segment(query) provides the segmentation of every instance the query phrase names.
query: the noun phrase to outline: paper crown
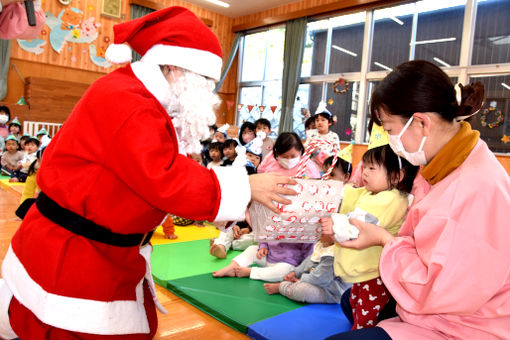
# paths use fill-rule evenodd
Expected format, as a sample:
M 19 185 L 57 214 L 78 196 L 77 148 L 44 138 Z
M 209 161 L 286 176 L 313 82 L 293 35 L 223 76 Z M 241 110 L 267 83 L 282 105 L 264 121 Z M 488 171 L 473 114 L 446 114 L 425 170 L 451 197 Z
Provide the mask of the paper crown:
M 142 56 L 141 61 L 159 65 L 170 65 L 177 66 L 216 80 L 220 78 L 222 63 L 222 53 L 220 44 L 215 34 L 192 12 L 182 7 L 174 6 L 160 10 L 130 21 L 119 24 L 114 26 L 114 44 L 110 45 L 105 53 L 105 57 L 110 63 L 121 64 L 131 61 L 131 49 L 122 43 L 127 43 L 138 53 Z
M 259 131 L 254 139 L 245 145 L 246 151 L 251 153 L 260 157 L 262 157 L 262 150 L 263 140 L 264 140 L 266 136 L 265 132 Z
M 5 140 L 5 141 L 14 140 L 17 142 L 18 142 L 18 141 L 15 136 L 11 134 L 11 135 L 8 136 Z
M 344 160 L 349 163 L 352 163 L 352 157 L 353 145 L 352 143 L 340 151 L 338 153 L 338 157 Z
M 28 137 L 28 138 L 32 137 L 30 134 L 26 133 L 24 133 L 22 137 Z
M 329 115 L 330 116 L 332 116 L 331 112 L 328 109 L 327 111 L 327 106 L 326 102 L 322 101 L 320 102 L 319 103 L 317 109 L 316 108 L 315 114 L 325 113 Z
M 378 125 L 374 123 L 372 127 L 372 129 L 368 146 L 368 150 L 378 147 L 386 145 L 389 143 L 388 138 L 388 134 L 383 128 L 383 127 Z
M 11 125 L 19 125 L 17 126 L 21 127 L 21 124 L 17 117 L 16 117 L 8 124 Z
M 225 124 L 223 125 L 216 130 L 216 132 L 220 132 L 224 134 L 227 138 L 227 130 L 228 130 L 230 126 L 229 124 Z
M 42 128 L 37 132 L 36 136 L 43 135 L 47 135 L 48 133 L 47 131 L 44 127 Z

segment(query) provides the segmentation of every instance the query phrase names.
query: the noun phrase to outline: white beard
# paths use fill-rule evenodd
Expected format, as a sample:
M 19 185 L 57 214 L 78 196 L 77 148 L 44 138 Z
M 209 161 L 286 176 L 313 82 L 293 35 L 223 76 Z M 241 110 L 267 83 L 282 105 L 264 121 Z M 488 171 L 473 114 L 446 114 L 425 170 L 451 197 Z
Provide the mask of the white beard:
M 171 118 L 176 131 L 179 143 L 179 152 L 185 154 L 200 153 L 202 148 L 200 142 L 208 138 L 210 134 L 209 126 L 214 124 L 216 120 L 214 108 L 220 101 L 219 97 L 213 92 L 215 86 L 215 82 L 193 72 L 185 71 L 183 77 L 177 82 L 170 83 L 170 89 L 164 102 L 168 103 L 165 108 Z

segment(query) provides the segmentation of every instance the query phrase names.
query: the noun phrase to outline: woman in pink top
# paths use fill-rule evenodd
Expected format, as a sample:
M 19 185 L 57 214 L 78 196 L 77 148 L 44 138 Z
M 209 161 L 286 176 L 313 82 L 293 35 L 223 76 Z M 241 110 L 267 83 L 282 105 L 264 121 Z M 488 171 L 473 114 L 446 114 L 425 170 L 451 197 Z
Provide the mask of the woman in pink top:
M 424 165 L 421 174 L 431 187 L 423 199 L 411 208 L 397 238 L 377 226 L 354 220 L 350 221 L 361 231 L 358 239 L 345 242 L 342 246 L 360 249 L 376 245 L 383 246 L 379 269 L 384 283 L 397 302 L 398 317 L 382 321 L 375 328 L 336 334 L 333 339 L 510 339 L 510 236 L 508 219 L 510 208 L 510 180 L 506 171 L 468 123 L 459 121 L 477 112 L 483 102 L 483 84 L 475 83 L 470 86 L 452 85 L 448 76 L 436 66 L 426 61 L 411 61 L 400 65 L 385 78 L 372 95 L 371 104 L 372 119 L 390 133 L 390 144 L 395 152 L 415 165 Z
M 273 151 L 267 155 L 259 166 L 257 170 L 258 173 L 271 172 L 276 172 L 281 175 L 286 176 L 295 176 L 298 170 L 297 166 L 304 152 L 304 148 L 297 134 L 288 132 L 283 132 L 278 137 L 274 144 Z M 309 161 L 304 174 L 309 178 L 320 178 L 320 171 L 315 162 Z

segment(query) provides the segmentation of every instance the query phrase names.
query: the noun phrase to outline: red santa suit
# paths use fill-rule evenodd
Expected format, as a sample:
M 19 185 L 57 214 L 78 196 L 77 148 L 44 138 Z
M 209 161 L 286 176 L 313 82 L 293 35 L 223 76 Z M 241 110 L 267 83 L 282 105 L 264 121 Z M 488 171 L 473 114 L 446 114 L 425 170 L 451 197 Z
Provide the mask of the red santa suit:
M 163 106 L 169 85 L 157 65 L 139 62 L 115 71 L 92 84 L 46 150 L 37 179 L 42 192 L 63 208 L 115 233 L 122 234 L 146 234 L 160 224 L 167 213 L 198 220 L 228 220 L 242 218 L 250 197 L 250 189 L 247 175 L 244 168 L 231 167 L 208 170 L 179 153 L 177 139 L 172 122 Z M 10 323 L 15 334 L 9 333 L 9 320 L 0 317 L 0 336 L 7 337 L 16 335 L 23 339 L 94 338 L 101 334 L 124 339 L 145 339 L 154 337 L 157 326 L 153 285 L 150 269 L 150 246 L 119 246 L 93 240 L 66 229 L 44 216 L 35 204 L 29 211 L 19 229 L 13 238 L 2 267 L 3 282 L 0 291 L 0 313 L 9 311 Z M 186 10 L 178 8 L 179 13 L 197 18 Z M 159 11 L 168 13 L 172 8 Z M 195 25 L 202 25 L 196 18 Z

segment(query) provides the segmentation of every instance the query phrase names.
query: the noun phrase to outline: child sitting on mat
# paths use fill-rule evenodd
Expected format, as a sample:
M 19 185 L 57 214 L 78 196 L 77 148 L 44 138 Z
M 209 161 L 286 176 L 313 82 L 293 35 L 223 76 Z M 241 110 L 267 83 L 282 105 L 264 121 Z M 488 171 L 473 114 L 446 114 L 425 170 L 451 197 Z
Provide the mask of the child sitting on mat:
M 345 290 L 352 285 L 343 282 L 341 278 L 335 276 L 333 267 L 334 261 L 334 240 L 332 235 L 323 234 L 319 242 L 316 243 L 312 254 L 306 258 L 303 262 L 292 271 L 284 277 L 284 281 L 277 283 L 265 283 L 264 286 L 268 294 L 280 294 L 292 300 L 309 303 L 340 303 L 341 297 Z
M 19 144 L 17 139 L 13 135 L 9 135 L 5 141 L 5 147 L 6 151 L 2 155 L 1 160 L 1 164 L 2 172 L 13 178 L 19 177 L 19 172 L 21 168 L 21 164 L 18 163 L 23 159 L 24 155 L 22 151 L 19 151 Z
M 358 188 L 349 185 L 345 186 L 343 200 L 338 214 L 334 214 L 330 217 L 321 219 L 323 234 L 334 235 L 336 242 L 340 243 L 358 237 L 359 230 L 348 222 L 351 217 L 366 222 L 376 224 L 396 235 L 402 224 L 409 204 L 409 193 L 412 187 L 418 168 L 396 155 L 387 143 L 387 134 L 381 128 L 379 132 L 374 128 L 372 132 L 371 139 L 368 149 L 363 156 L 363 181 L 364 187 Z M 379 276 L 378 266 L 382 247 L 376 246 L 361 250 L 345 248 L 336 243 L 335 248 L 334 267 L 336 275 L 341 277 L 344 281 L 353 284 L 352 289 L 345 292 L 342 301 L 342 307 L 347 316 L 352 315 L 353 323 L 352 329 L 374 327 L 377 323 L 379 314 L 390 299 L 390 295 Z M 346 303 L 344 307 L 344 298 Z

